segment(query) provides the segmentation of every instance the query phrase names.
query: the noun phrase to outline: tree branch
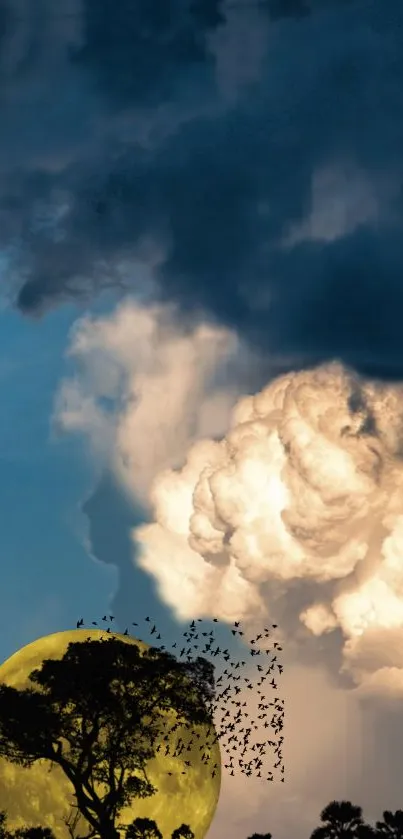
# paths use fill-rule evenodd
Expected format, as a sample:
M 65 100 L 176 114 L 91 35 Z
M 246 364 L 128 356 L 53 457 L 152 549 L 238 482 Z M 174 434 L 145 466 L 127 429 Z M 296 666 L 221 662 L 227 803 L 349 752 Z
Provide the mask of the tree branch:
M 70 815 L 67 819 L 65 818 L 62 819 L 66 825 L 68 829 L 71 839 L 92 839 L 97 835 L 98 831 L 94 827 L 90 832 L 84 836 L 76 836 L 75 832 L 74 832 L 81 815 L 80 811 L 77 805 L 73 805 L 71 809 Z M 74 817 L 72 822 L 70 821 L 72 812 L 75 808 L 76 814 Z
M 58 740 L 56 752 L 54 756 L 54 761 L 58 763 L 73 786 L 78 806 L 82 814 L 96 831 L 98 831 L 98 824 L 92 813 L 99 814 L 99 800 L 94 802 L 95 793 L 90 788 L 91 797 L 86 793 L 82 787 L 88 785 L 83 783 L 80 788 L 79 782 L 77 781 L 76 774 L 71 765 L 62 754 L 62 744 Z

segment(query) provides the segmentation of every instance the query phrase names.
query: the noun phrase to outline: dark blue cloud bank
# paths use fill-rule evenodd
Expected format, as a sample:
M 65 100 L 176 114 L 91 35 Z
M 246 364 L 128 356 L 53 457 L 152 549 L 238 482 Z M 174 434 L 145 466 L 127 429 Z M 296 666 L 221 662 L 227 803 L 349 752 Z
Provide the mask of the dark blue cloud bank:
M 68 300 L 93 299 L 106 287 L 137 291 L 138 275 L 119 269 L 136 259 L 155 259 L 155 299 L 177 302 L 183 325 L 205 317 L 232 327 L 265 355 L 299 358 L 301 367 L 336 357 L 370 377 L 400 378 L 403 371 L 403 269 L 402 192 L 403 158 L 403 6 L 400 0 L 249 0 L 67 0 L 35 2 L 0 0 L 0 238 L 3 291 L 25 315 L 36 316 Z

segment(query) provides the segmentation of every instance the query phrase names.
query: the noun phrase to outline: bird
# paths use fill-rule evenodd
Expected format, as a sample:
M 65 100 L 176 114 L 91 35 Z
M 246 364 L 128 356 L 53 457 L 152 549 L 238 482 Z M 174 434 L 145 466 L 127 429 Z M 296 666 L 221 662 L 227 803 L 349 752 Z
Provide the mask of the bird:
M 239 763 L 245 775 L 250 776 L 254 771 L 256 775 L 262 765 L 262 761 L 256 756 L 251 761 L 243 762 L 242 757 L 259 748 L 262 757 L 270 741 L 266 740 L 262 743 L 253 745 L 250 739 L 252 732 L 260 730 L 258 723 L 262 724 L 265 719 L 265 728 L 276 726 L 276 735 L 282 728 L 281 720 L 278 716 L 272 718 L 271 725 L 265 718 L 269 706 L 275 705 L 278 712 L 284 714 L 284 708 L 276 705 L 276 703 L 262 704 L 266 694 L 259 690 L 259 686 L 273 669 L 273 661 L 265 674 L 260 677 L 260 681 L 253 684 L 250 679 L 242 679 L 247 685 L 250 692 L 256 687 L 258 696 L 262 697 L 259 707 L 260 713 L 255 721 L 246 710 L 247 702 L 233 703 L 232 696 L 240 693 L 241 689 L 229 681 L 241 680 L 241 675 L 235 676 L 232 671 L 246 665 L 245 661 L 235 663 L 231 661 L 228 668 L 214 683 L 216 687 L 223 687 L 224 673 L 227 677 L 227 686 L 219 692 L 215 691 L 213 697 L 208 704 L 210 714 L 212 719 L 214 713 L 220 709 L 221 720 L 214 732 L 213 743 L 221 742 L 222 746 L 231 759 L 231 740 L 234 744 L 232 752 L 239 754 Z M 194 655 L 193 650 L 199 650 L 195 621 L 193 619 L 188 626 L 188 631 L 183 633 L 183 637 L 187 639 L 187 644 L 182 649 L 178 657 L 182 657 L 184 661 L 191 662 Z M 201 654 L 216 658 L 220 652 L 226 663 L 231 657 L 228 649 L 222 650 L 216 646 L 214 631 L 200 633 L 205 640 L 205 648 L 200 647 Z M 235 705 L 239 708 L 237 714 L 231 717 L 231 713 L 226 706 Z M 176 746 L 175 755 L 179 756 L 186 745 L 179 746 L 179 740 Z M 252 653 L 257 655 L 264 651 L 255 648 Z M 247 718 L 250 726 L 240 728 Z M 209 759 L 208 755 L 203 754 L 203 762 L 207 763 Z M 258 635 L 254 640 L 252 646 L 263 637 Z M 187 752 L 191 751 L 192 739 L 187 747 Z M 238 629 L 240 621 L 236 621 L 233 626 Z M 258 666 L 259 672 L 263 674 L 263 667 Z M 236 635 L 244 635 L 242 631 L 237 631 Z M 266 654 L 272 655 L 272 651 L 266 650 Z M 231 774 L 235 774 L 231 763 Z M 177 647 L 176 641 L 172 646 L 173 649 Z M 214 622 L 218 623 L 218 618 L 214 618 Z M 166 649 L 160 645 L 159 650 Z M 265 632 L 269 633 L 269 629 L 265 628 Z M 156 639 L 160 640 L 159 632 Z M 203 746 L 198 746 L 202 752 Z M 203 619 L 197 619 L 198 623 Z M 272 776 L 267 780 L 273 780 Z
M 124 633 L 123 633 L 126 637 L 128 634 L 128 629 L 126 628 Z
M 77 629 L 81 626 L 82 626 L 84 622 L 82 618 L 80 618 L 79 622 L 78 620 L 76 625 Z

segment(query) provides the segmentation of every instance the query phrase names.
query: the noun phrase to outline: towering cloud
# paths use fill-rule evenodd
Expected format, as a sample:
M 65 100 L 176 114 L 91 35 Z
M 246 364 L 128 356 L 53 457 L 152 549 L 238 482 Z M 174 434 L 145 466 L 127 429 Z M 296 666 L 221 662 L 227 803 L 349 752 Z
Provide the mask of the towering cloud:
M 229 431 L 222 440 L 199 440 L 189 451 L 182 470 L 168 470 L 157 476 L 150 491 L 156 522 L 136 529 L 135 536 L 142 546 L 138 562 L 158 579 L 162 596 L 181 616 L 215 608 L 227 621 L 235 614 L 251 619 L 256 611 L 270 609 L 270 581 L 279 581 L 285 586 L 307 580 L 317 584 L 316 598 L 299 615 L 300 620 L 316 637 L 340 627 L 345 638 L 344 667 L 362 687 L 366 682 L 371 690 L 382 685 L 403 692 L 403 647 L 397 631 L 403 627 L 403 499 L 403 388 L 363 380 L 337 362 L 276 379 L 258 394 L 239 400 L 232 414 Z M 189 581 L 189 598 L 177 595 L 180 574 Z M 377 639 L 373 652 L 367 639 Z M 325 592 L 321 598 L 321 586 L 330 583 Z
M 343 637 L 343 669 L 360 691 L 403 691 L 403 645 L 398 637 L 403 624 L 403 573 L 400 559 L 403 548 L 403 386 L 368 380 L 337 362 L 272 377 L 266 387 L 242 398 L 224 379 L 219 387 L 217 374 L 240 360 L 242 347 L 231 332 L 202 327 L 185 336 L 175 325 L 174 309 L 140 308 L 128 301 L 110 318 L 81 320 L 74 331 L 71 352 L 80 363 L 81 375 L 62 384 L 55 412 L 61 427 L 89 432 L 99 449 L 100 429 L 104 428 L 105 452 L 130 494 L 147 504 L 150 521 L 133 531 L 136 563 L 155 578 L 162 598 L 181 619 L 215 614 L 227 622 L 242 617 L 247 623 L 276 612 L 279 598 L 292 598 L 299 589 L 305 589 L 304 607 L 298 606 L 298 626 L 314 639 L 340 629 Z M 115 406 L 108 414 L 105 399 Z M 292 634 L 291 624 L 283 630 Z

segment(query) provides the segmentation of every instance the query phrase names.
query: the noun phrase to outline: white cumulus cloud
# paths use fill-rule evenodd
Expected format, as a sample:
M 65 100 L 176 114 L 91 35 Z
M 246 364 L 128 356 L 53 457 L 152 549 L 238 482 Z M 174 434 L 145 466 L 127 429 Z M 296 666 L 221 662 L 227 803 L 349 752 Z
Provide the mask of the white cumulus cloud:
M 229 620 L 233 612 L 250 622 L 270 611 L 270 585 L 279 582 L 285 589 L 299 581 L 311 581 L 327 595 L 316 597 L 300 614 L 300 622 L 316 637 L 340 627 L 345 638 L 344 667 L 358 683 L 363 676 L 356 662 L 350 666 L 351 642 L 373 629 L 403 628 L 403 564 L 400 547 L 403 539 L 402 450 L 403 388 L 361 380 L 337 363 L 279 377 L 254 396 L 241 397 L 234 408 L 227 433 L 220 440 L 202 439 L 189 448 L 184 466 L 165 470 L 152 482 L 150 494 L 154 521 L 136 529 L 133 536 L 140 548 L 137 563 L 156 578 L 162 597 L 182 620 L 198 612 Z M 186 590 L 177 588 L 181 577 L 187 580 Z M 176 544 L 167 557 L 165 544 Z
M 227 377 L 228 365 L 254 362 L 232 331 L 202 324 L 192 330 L 180 330 L 174 307 L 141 306 L 128 299 L 109 316 L 80 318 L 72 332 L 69 353 L 75 364 L 75 374 L 64 380 L 57 394 L 54 421 L 61 429 L 86 433 L 98 458 L 105 457 L 129 494 L 145 503 L 150 520 L 133 530 L 133 561 L 154 578 L 162 601 L 172 609 L 179 621 L 215 615 L 226 622 L 241 619 L 253 626 L 274 613 L 280 597 L 291 602 L 299 588 L 305 586 L 305 603 L 296 610 L 302 637 L 318 638 L 341 629 L 343 640 L 342 672 L 347 673 L 361 693 L 403 691 L 403 647 L 396 639 L 403 628 L 403 387 L 363 380 L 337 362 L 275 377 L 258 393 L 242 395 Z M 292 641 L 290 626 L 282 625 L 282 631 Z

